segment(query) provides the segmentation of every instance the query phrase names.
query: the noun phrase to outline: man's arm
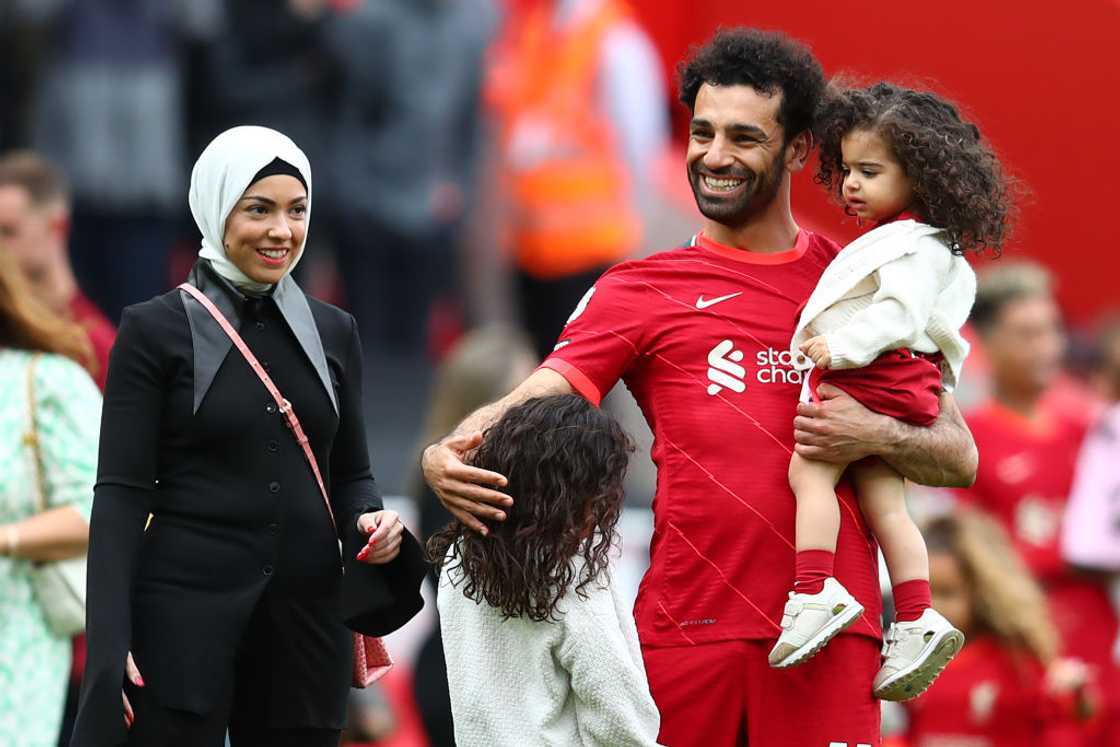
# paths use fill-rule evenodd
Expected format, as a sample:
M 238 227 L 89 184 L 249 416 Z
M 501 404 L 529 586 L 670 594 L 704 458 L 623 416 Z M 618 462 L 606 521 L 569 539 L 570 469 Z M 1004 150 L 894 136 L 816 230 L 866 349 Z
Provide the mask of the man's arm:
M 940 416 L 930 427 L 919 427 L 873 412 L 832 386 L 823 383 L 818 390 L 823 401 L 818 404 L 800 404 L 794 423 L 797 453 L 807 458 L 836 463 L 850 463 L 869 456 L 879 456 L 907 479 L 920 484 L 938 487 L 970 487 L 975 480 L 978 461 L 978 453 L 970 432 L 952 396 L 943 392 L 940 399 Z
M 465 456 L 482 442 L 482 431 L 502 417 L 509 408 L 534 397 L 573 393 L 573 389 L 564 377 L 551 369 L 541 368 L 536 371 L 505 397 L 493 403 L 483 406 L 470 415 L 448 436 L 423 450 L 421 464 L 425 479 L 445 507 L 460 521 L 470 528 L 485 535 L 489 532 L 477 516 L 500 521 L 505 519 L 505 514 L 499 507 L 513 505 L 512 497 L 486 486 L 504 487 L 508 482 L 505 476 L 464 464 Z

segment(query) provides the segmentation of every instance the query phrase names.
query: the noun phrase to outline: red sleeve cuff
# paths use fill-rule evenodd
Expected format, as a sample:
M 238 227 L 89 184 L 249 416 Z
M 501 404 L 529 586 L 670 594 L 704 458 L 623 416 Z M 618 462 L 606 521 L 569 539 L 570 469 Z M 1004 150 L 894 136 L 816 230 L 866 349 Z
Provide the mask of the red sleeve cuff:
M 540 364 L 539 368 L 547 368 L 556 372 L 563 376 L 574 389 L 592 404 L 597 407 L 601 404 L 602 395 L 596 385 L 580 370 L 566 361 L 555 357 L 550 357 Z

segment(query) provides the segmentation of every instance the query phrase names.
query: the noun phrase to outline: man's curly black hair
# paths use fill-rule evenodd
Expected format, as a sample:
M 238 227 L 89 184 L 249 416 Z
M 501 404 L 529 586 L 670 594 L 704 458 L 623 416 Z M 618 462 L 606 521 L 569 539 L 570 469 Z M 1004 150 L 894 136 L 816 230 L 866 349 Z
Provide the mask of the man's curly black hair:
M 1005 175 L 995 153 L 982 139 L 978 127 L 963 119 L 954 105 L 936 95 L 883 82 L 864 88 L 846 88 L 840 83 L 829 88 L 818 110 L 814 132 L 820 148 L 820 165 L 815 180 L 841 199 L 845 173 L 840 141 L 850 132 L 864 130 L 877 133 L 886 141 L 911 183 L 916 199 L 912 208 L 924 222 L 947 231 L 954 254 L 989 249 L 998 254 L 1009 233 L 1014 213 L 1013 194 L 1015 184 Z
M 720 29 L 707 44 L 692 50 L 690 57 L 678 66 L 679 99 L 690 111 L 694 109 L 699 88 L 706 83 L 719 86 L 746 85 L 765 95 L 781 94 L 778 116 L 787 143 L 799 133 L 811 129 L 814 115 L 825 86 L 825 78 L 819 63 L 807 47 L 781 33 L 746 28 Z
M 469 461 L 473 465 L 508 477 L 508 493 L 515 499 L 504 522 L 488 521 L 489 537 L 480 536 L 456 521 L 431 537 L 427 546 L 430 560 L 442 571 L 459 567 L 464 577 L 463 593 L 469 598 L 499 609 L 505 618 L 526 617 L 534 621 L 555 620 L 558 602 L 572 587 L 578 595 L 607 568 L 623 497 L 623 482 L 633 444 L 615 420 L 576 394 L 534 398 L 511 408 L 485 432 L 484 439 Z

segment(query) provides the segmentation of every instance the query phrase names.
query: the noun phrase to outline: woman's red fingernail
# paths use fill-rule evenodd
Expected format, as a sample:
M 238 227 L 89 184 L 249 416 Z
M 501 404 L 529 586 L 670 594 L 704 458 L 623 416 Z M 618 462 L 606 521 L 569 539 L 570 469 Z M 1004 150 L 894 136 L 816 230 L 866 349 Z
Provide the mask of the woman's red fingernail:
M 369 553 L 369 548 L 365 547 L 356 555 L 356 559 L 360 561 L 364 560 L 368 557 Z
M 144 687 L 144 681 L 143 679 L 139 674 L 136 679 L 136 684 L 140 687 Z

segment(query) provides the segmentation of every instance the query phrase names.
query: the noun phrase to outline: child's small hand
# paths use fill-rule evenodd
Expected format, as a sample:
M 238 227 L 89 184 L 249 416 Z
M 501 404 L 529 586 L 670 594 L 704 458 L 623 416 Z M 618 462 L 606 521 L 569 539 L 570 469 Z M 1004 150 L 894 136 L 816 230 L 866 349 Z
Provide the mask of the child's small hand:
M 800 351 L 812 359 L 817 368 L 826 369 L 830 368 L 831 356 L 826 340 L 824 336 L 815 336 L 806 341 L 799 346 Z

